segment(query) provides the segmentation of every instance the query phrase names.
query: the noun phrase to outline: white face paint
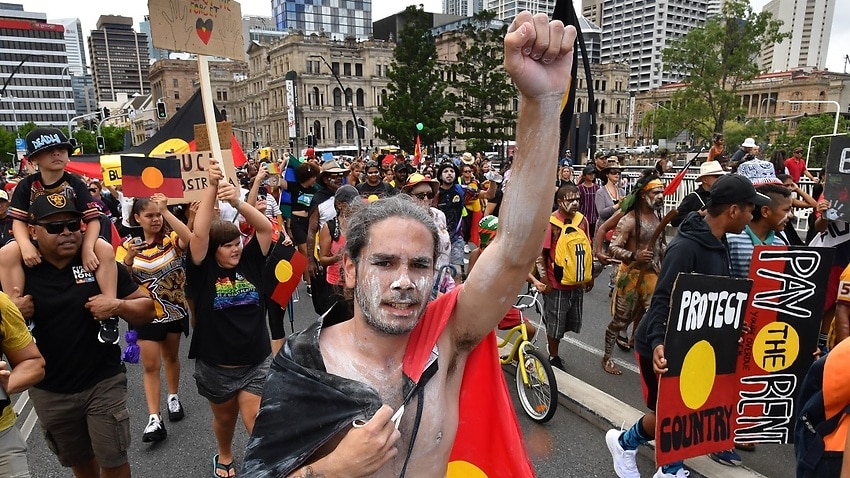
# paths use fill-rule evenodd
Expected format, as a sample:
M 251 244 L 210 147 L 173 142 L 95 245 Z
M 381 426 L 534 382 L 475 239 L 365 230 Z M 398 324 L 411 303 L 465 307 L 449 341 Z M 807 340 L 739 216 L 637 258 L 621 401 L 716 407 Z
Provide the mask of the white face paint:
M 410 332 L 422 316 L 430 296 L 434 273 L 433 240 L 426 227 L 412 219 L 390 218 L 374 224 L 370 229 L 370 240 L 362 252 L 356 270 L 355 298 L 367 324 L 377 331 L 390 335 L 402 335 Z

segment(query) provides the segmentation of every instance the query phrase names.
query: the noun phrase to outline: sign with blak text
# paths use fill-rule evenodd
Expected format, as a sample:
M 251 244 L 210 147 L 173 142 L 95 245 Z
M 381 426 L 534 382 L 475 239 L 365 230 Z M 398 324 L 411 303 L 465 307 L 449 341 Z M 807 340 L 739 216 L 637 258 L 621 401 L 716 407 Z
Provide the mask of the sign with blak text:
M 150 16 L 151 37 L 155 48 L 229 58 L 236 60 L 245 61 L 245 56 L 242 29 L 241 5 L 233 0 L 149 0 L 148 4 Z
M 827 283 L 835 249 L 825 248 L 772 246 L 757 246 L 754 250 L 749 276 L 753 283 L 750 302 L 745 313 L 745 320 L 748 330 L 743 334 L 738 357 L 738 396 L 735 414 L 735 443 L 792 443 L 794 436 L 796 401 L 803 378 L 813 362 L 825 299 Z
M 669 371 L 660 377 L 656 413 L 656 461 L 659 466 L 685 459 L 731 448 L 733 443 L 733 413 L 737 399 L 735 371 L 738 341 L 751 286 L 751 280 L 695 274 L 679 274 L 672 291 L 664 349 Z

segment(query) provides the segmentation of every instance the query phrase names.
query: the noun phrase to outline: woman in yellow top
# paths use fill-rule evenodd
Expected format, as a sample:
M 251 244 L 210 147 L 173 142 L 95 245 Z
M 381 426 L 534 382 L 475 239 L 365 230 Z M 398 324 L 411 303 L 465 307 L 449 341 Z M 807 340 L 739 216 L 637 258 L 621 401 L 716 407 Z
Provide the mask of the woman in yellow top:
M 160 441 L 166 438 L 167 433 L 160 414 L 160 397 L 161 393 L 160 370 L 164 362 L 167 393 L 168 421 L 175 422 L 183 419 L 184 411 L 178 396 L 180 365 L 178 356 L 181 332 L 188 335 L 189 327 L 189 308 L 185 293 L 186 275 L 183 258 L 191 237 L 190 229 L 167 209 L 167 198 L 159 192 L 150 198 L 135 198 L 129 223 L 139 232 L 123 243 L 116 252 L 116 259 L 127 267 L 135 281 L 147 290 L 154 300 L 158 316 L 151 324 L 131 327 L 136 331 L 143 369 L 143 381 L 148 409 L 150 416 L 143 433 L 142 442 Z

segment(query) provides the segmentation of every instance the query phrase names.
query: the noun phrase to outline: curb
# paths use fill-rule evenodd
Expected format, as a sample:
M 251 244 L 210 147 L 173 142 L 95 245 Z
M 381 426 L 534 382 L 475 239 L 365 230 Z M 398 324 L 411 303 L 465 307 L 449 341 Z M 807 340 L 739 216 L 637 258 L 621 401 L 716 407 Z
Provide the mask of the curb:
M 603 430 L 607 430 L 611 428 L 619 428 L 624 424 L 630 426 L 645 413 L 625 403 L 613 396 L 584 382 L 573 376 L 557 368 L 553 368 L 556 376 L 559 394 L 559 404 Z M 687 467 L 702 476 L 707 477 L 742 478 L 766 478 L 765 476 L 744 466 L 738 467 L 725 466 L 716 462 L 705 456 L 684 460 Z M 639 452 L 654 461 L 654 441 L 649 443 L 647 447 L 640 447 Z

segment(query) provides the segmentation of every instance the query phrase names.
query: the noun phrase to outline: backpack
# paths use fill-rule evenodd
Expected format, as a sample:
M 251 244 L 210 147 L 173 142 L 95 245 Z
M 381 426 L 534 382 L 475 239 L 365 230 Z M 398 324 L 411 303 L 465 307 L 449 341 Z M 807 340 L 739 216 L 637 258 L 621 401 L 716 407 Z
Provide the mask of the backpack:
M 566 224 L 560 221 L 554 214 L 550 216 L 550 223 L 559 228 L 561 232 L 555 241 L 555 227 L 552 228 L 555 259 L 553 266 L 555 278 L 561 285 L 573 286 L 583 284 L 592 280 L 592 263 L 591 244 L 585 232 L 579 226 L 584 217 L 581 213 L 576 212 L 572 220 Z
M 850 401 L 846 398 L 849 394 L 840 390 L 850 388 L 850 384 L 845 373 L 835 374 L 836 369 L 846 370 L 840 362 L 850 354 L 835 349 L 814 363 L 807 373 L 797 398 L 797 415 L 794 434 L 794 444 L 797 466 L 796 477 L 801 478 L 838 478 L 841 471 L 843 452 L 836 450 L 827 450 L 825 440 L 829 437 L 829 441 L 833 442 L 837 439 L 840 443 L 840 450 L 843 450 L 844 437 L 830 437 L 835 432 L 842 420 L 850 411 Z M 837 412 L 827 417 L 827 406 L 836 402 L 845 406 Z M 827 367 L 827 359 L 836 354 L 828 369 L 826 395 L 824 388 L 824 371 Z M 850 341 L 841 349 L 850 351 Z M 845 398 L 837 397 L 833 395 L 841 395 Z

